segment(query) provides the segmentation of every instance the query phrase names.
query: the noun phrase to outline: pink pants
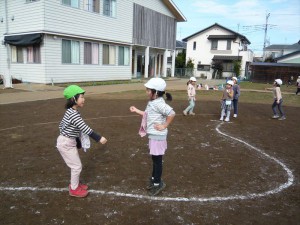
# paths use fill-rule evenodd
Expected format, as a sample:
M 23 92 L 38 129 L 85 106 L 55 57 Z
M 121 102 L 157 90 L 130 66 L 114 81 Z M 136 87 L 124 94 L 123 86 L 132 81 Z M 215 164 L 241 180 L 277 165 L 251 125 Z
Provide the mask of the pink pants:
M 70 181 L 71 189 L 74 190 L 78 187 L 79 183 L 79 179 L 82 168 L 82 164 L 79 156 L 77 147 L 76 146 L 76 140 L 73 138 L 69 138 L 62 135 L 60 135 L 57 139 L 57 146 L 56 146 L 62 157 L 67 165 L 71 170 L 71 179 Z

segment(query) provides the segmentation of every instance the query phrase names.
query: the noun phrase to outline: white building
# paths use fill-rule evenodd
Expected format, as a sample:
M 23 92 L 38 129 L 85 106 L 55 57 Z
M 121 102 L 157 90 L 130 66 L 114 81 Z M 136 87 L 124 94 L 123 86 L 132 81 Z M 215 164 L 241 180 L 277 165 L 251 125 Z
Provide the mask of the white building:
M 264 58 L 264 59 L 269 58 L 275 59 L 276 58 L 282 57 L 286 55 L 290 55 L 292 58 L 291 62 L 295 62 L 293 60 L 293 55 L 295 59 L 295 54 L 290 54 L 298 51 L 299 53 L 300 49 L 300 41 L 297 43 L 296 43 L 289 45 L 275 44 L 264 48 L 264 53 L 265 51 Z M 299 64 L 299 61 L 298 62 Z
M 24 82 L 43 83 L 53 83 L 112 80 L 126 80 L 136 77 L 166 76 L 167 66 L 167 57 L 169 50 L 175 55 L 176 31 L 176 24 L 187 20 L 171 0 L 55 0 L 1 0 L 0 5 L 0 74 L 9 75 Z
M 240 34 L 220 25 L 216 23 L 215 24 L 187 37 L 182 40 L 187 42 L 186 57 L 187 62 L 190 58 L 195 65 L 195 69 L 196 71 L 195 76 L 200 77 L 207 77 L 207 79 L 212 79 L 214 70 L 212 69 L 212 65 L 213 61 L 220 61 L 223 66 L 223 70 L 222 77 L 230 77 L 235 75 L 233 71 L 233 61 L 241 61 L 241 77 L 246 76 L 248 72 L 248 68 L 249 64 L 253 61 L 253 52 L 247 48 L 250 42 L 246 37 Z

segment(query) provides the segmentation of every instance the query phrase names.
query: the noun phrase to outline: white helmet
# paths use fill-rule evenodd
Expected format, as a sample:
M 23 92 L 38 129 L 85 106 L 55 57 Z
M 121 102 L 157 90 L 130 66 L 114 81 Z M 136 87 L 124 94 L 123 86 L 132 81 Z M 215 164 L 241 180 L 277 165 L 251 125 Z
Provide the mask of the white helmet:
M 278 85 L 282 85 L 282 83 L 283 83 L 281 79 L 275 79 L 275 81 Z
M 237 82 L 237 77 L 232 77 L 232 80 L 236 80 Z
M 229 80 L 228 79 L 227 84 L 229 84 L 233 86 L 234 84 L 235 83 L 231 80 Z
M 196 78 L 194 77 L 190 77 L 190 79 L 188 80 L 196 82 Z
M 161 78 L 152 78 L 145 84 L 144 85 L 145 87 L 151 89 L 153 89 L 157 91 L 165 91 L 166 86 L 166 82 Z

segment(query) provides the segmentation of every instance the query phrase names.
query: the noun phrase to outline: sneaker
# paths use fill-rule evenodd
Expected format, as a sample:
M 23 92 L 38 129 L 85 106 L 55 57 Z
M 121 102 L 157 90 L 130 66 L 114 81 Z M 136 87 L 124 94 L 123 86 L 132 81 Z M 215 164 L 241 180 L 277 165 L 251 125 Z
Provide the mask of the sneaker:
M 280 117 L 278 115 L 274 115 L 273 114 L 272 119 L 276 119 Z
M 236 118 L 237 118 L 237 114 L 234 114 L 233 117 Z
M 82 198 L 87 196 L 88 195 L 88 191 L 83 189 L 79 186 L 74 190 L 72 190 L 70 184 L 69 186 L 69 194 L 70 196 Z
M 286 118 L 287 117 L 283 116 L 278 119 L 279 120 L 285 120 Z
M 155 196 L 159 194 L 166 186 L 166 185 L 162 180 L 158 186 L 153 186 L 153 188 L 151 190 L 150 194 L 151 196 Z
M 79 183 L 79 185 L 82 189 L 87 190 L 88 189 L 88 185 L 81 183 Z
M 192 112 L 188 114 L 194 116 L 196 114 Z
M 226 117 L 225 120 L 227 122 L 229 122 L 230 121 L 228 117 Z
M 223 121 L 223 117 L 220 117 L 220 121 Z
M 186 116 L 187 116 L 187 114 L 184 110 L 183 112 L 183 115 Z
M 149 179 L 149 183 L 147 187 L 146 188 L 147 190 L 151 190 L 154 186 L 154 179 L 152 177 Z

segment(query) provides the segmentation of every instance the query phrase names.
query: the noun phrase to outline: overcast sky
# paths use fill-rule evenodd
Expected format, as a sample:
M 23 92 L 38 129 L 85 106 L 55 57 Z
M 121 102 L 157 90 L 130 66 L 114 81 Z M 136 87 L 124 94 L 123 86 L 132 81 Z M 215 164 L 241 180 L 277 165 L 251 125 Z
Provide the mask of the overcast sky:
M 264 39 L 266 23 L 266 16 L 269 14 L 267 29 L 267 39 L 266 46 L 273 44 L 292 44 L 297 43 L 300 39 L 300 0 L 172 0 L 187 19 L 187 22 L 181 22 L 177 24 L 177 40 L 180 40 L 210 26 L 215 23 L 217 23 L 227 28 L 246 36 L 251 43 L 250 47 L 257 56 L 261 55 L 264 43 Z

